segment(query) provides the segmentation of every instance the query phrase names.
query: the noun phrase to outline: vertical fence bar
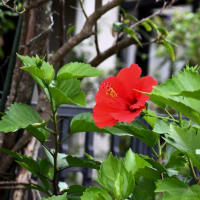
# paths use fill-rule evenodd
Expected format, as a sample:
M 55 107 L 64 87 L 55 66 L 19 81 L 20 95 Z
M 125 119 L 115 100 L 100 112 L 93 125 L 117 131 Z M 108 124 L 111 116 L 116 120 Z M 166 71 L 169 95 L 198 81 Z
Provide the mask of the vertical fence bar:
M 68 143 L 66 139 L 66 137 L 67 137 L 69 133 L 70 120 L 69 118 L 65 118 L 61 120 L 60 123 L 60 143 L 61 141 L 60 151 L 61 153 L 65 153 L 66 154 L 68 150 Z M 60 171 L 59 175 L 59 179 L 60 181 L 64 181 L 66 176 L 66 171 L 65 169 L 61 171 Z
M 120 142 L 120 137 L 118 136 L 111 135 L 111 151 L 113 154 L 114 155 L 118 157 L 120 156 L 119 144 Z
M 92 156 L 94 155 L 94 133 L 88 132 L 86 132 L 85 137 L 85 152 Z M 92 181 L 92 169 L 87 168 L 83 168 L 83 184 L 84 186 L 88 186 L 91 185 Z

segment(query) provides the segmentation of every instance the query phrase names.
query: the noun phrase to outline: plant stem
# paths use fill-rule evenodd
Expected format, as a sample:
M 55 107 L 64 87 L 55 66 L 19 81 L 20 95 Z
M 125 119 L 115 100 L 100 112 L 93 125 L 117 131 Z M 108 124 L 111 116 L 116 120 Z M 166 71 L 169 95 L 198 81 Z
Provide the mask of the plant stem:
M 55 130 L 54 135 L 54 141 L 55 139 L 54 143 L 55 145 L 54 160 L 54 171 L 53 184 L 54 194 L 57 195 L 58 193 L 58 177 L 57 162 L 57 158 L 59 151 L 59 136 L 56 117 L 57 116 L 57 112 L 55 112 L 54 111 L 53 116 L 54 132 Z
M 180 127 L 183 127 L 182 120 L 182 116 L 180 112 L 178 112 L 179 124 Z
M 157 145 L 158 143 L 158 160 L 161 164 L 162 160 L 162 150 L 160 141 L 160 137 L 159 137 L 158 141 Z
M 157 153 L 153 147 L 152 148 L 151 147 L 152 151 L 156 158 L 160 158 L 159 157 Z
M 53 192 L 56 196 L 59 192 L 58 185 L 58 176 L 57 163 L 57 159 L 59 151 L 59 133 L 57 123 L 57 109 L 54 105 L 53 99 L 48 85 L 46 85 L 47 89 L 48 89 L 50 101 L 52 116 L 54 131 L 54 140 L 55 150 L 53 154 L 54 160 L 54 169 L 53 186 Z
M 198 182 L 198 179 L 194 170 L 194 168 L 191 160 L 188 156 L 189 166 L 192 173 L 193 179 L 196 181 L 194 182 Z

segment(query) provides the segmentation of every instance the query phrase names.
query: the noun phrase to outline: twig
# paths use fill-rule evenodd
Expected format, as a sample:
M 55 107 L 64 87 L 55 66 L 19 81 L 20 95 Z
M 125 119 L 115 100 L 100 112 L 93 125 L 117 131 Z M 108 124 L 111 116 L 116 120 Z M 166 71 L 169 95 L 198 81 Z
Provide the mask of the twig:
M 88 17 L 84 8 L 82 0 L 79 0 L 79 1 L 81 8 L 82 11 L 86 19 L 88 19 Z
M 59 63 L 60 60 L 64 58 L 65 55 L 73 49 L 73 47 L 74 47 L 85 39 L 91 36 L 93 33 L 92 29 L 98 19 L 105 13 L 113 8 L 117 6 L 125 0 L 113 0 L 111 1 L 110 1 L 106 4 L 102 6 L 97 10 L 89 16 L 84 25 L 81 31 L 76 35 L 72 37 L 66 42 L 64 43 L 62 47 L 59 48 L 56 52 L 50 59 L 51 64 L 55 65 L 54 66 Z
M 6 1 L 5 0 L 1 0 L 3 6 L 7 8 L 13 12 L 15 12 L 19 14 L 20 14 L 24 13 L 25 9 L 21 10 L 23 11 L 18 11 L 16 3 L 16 1 L 14 1 L 14 7 L 9 6 L 8 3 L 10 0 Z
M 137 10 L 141 1 L 142 0 L 137 0 L 135 7 L 133 11 L 135 13 Z
M 121 50 L 127 47 L 132 44 L 136 44 L 135 40 L 131 37 L 127 37 L 118 42 L 113 44 L 113 46 L 112 46 L 103 52 L 98 55 L 90 61 L 90 64 L 94 67 L 98 66 L 99 64 L 109 57 L 117 53 Z M 153 40 L 153 41 L 144 43 L 141 45 L 145 46 L 155 42 L 157 40 Z
M 151 15 L 147 17 L 142 19 L 131 26 L 130 27 L 130 28 L 134 28 L 139 25 L 145 21 L 154 17 L 162 13 L 164 9 L 165 9 L 169 6 L 167 6 L 167 2 L 164 2 L 164 3 L 161 9 Z
M 96 21 L 95 28 L 95 33 L 94 31 L 95 36 L 94 34 L 95 40 L 95 44 L 97 55 L 101 54 L 100 53 L 99 45 L 98 38 L 98 25 Z M 95 11 L 100 7 L 102 6 L 102 0 L 95 0 Z

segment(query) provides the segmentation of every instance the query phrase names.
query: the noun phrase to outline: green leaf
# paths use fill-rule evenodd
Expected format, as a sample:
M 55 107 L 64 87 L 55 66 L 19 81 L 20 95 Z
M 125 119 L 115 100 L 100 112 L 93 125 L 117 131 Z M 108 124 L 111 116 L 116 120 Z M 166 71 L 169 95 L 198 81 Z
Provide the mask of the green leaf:
M 85 106 L 85 96 L 84 92 L 81 91 L 80 85 L 80 81 L 75 79 L 69 79 L 67 80 L 60 80 L 55 83 L 50 85 L 50 90 L 52 97 L 54 100 L 57 106 L 61 105 L 62 104 L 73 104 Z
M 141 177 L 137 183 L 135 188 L 133 192 L 134 196 L 133 200 L 154 200 L 155 198 L 154 189 L 155 191 L 155 185 L 153 181 L 145 178 L 143 177 Z
M 63 153 L 58 153 L 57 160 L 57 169 L 59 170 L 65 168 L 69 166 L 67 161 L 66 159 L 67 155 Z M 51 153 L 46 147 L 42 146 L 45 153 L 48 159 L 52 166 L 54 166 L 54 159 L 52 154 L 54 151 L 55 150 L 51 150 Z
M 90 187 L 88 188 L 87 188 L 81 197 L 81 200 L 112 200 L 111 196 L 107 193 L 104 189 L 96 187 Z
M 28 157 L 22 154 L 17 153 L 1 147 L 0 150 L 0 151 L 9 155 L 15 158 L 17 163 L 24 168 L 36 175 L 38 175 L 40 172 L 39 164 L 34 160 L 30 157 Z
M 152 27 L 151 26 L 148 22 L 145 21 L 140 24 L 147 30 L 145 31 L 149 31 L 148 32 L 152 31 Z
M 75 29 L 76 27 L 72 25 L 72 26 L 69 27 L 66 32 L 66 35 L 70 35 Z
M 176 96 L 178 95 L 185 91 L 189 92 L 193 92 L 200 89 L 200 77 L 198 73 L 190 71 L 179 71 L 178 75 L 171 77 L 173 78 L 166 81 L 166 82 L 157 86 L 155 86 L 153 91 L 150 95 L 150 100 L 152 101 L 164 109 L 167 105 L 175 109 L 191 119 L 197 123 L 200 123 L 200 100 L 185 96 Z
M 198 185 L 193 185 L 192 187 L 188 187 L 186 184 L 175 178 L 167 178 L 163 180 L 159 180 L 156 184 L 156 188 L 155 192 L 160 192 L 164 193 L 164 200 L 177 200 L 175 199 L 184 200 L 190 200 L 188 199 L 195 200 L 200 200 L 200 186 Z
M 137 169 L 145 168 L 147 166 L 151 166 L 151 165 L 137 154 L 132 152 L 132 151 L 130 148 L 127 152 L 125 157 L 124 160 L 125 167 L 127 171 L 132 173 L 133 175 L 139 170 Z
M 30 125 L 25 129 L 29 132 L 27 133 L 29 133 L 37 139 L 42 143 L 46 141 L 51 132 L 46 128 L 41 127 L 37 127 Z
M 113 23 L 112 29 L 114 32 L 118 32 L 118 33 L 122 32 L 125 26 L 125 24 L 120 22 L 117 22 Z
M 175 60 L 175 54 L 174 49 L 170 43 L 165 40 L 161 43 L 164 47 L 165 47 L 168 52 L 170 56 L 172 61 L 174 62 Z
M 168 133 L 170 127 L 170 123 L 168 121 L 160 119 L 156 119 L 155 125 L 154 126 L 153 131 L 160 134 L 164 134 Z
M 58 80 L 77 78 L 92 77 L 100 76 L 104 74 L 103 73 L 97 69 L 88 64 L 76 62 L 75 62 L 64 65 L 58 72 L 57 77 Z
M 64 194 L 55 196 L 55 195 L 51 197 L 47 198 L 43 198 L 40 200 L 67 200 L 67 196 L 65 192 Z
M 23 104 L 19 104 L 15 103 L 16 104 L 13 104 L 9 107 L 7 112 L 6 113 L 2 118 L 0 121 L 0 131 L 3 132 L 7 133 L 8 132 L 14 132 L 20 129 L 24 129 L 28 127 L 30 125 L 41 123 L 41 119 L 39 115 L 34 109 L 27 105 Z
M 131 28 L 127 27 L 126 26 L 123 30 L 123 32 L 124 32 L 131 36 L 138 44 L 138 45 L 142 47 L 142 44 L 138 38 L 135 31 Z
M 121 159 L 119 160 L 115 157 L 113 157 L 111 153 L 110 153 L 107 159 L 102 163 L 99 171 L 98 172 L 98 183 L 103 187 L 110 193 L 114 195 L 116 199 L 124 199 L 128 197 L 130 195 L 134 188 L 135 182 L 132 173 L 128 172 L 125 167 L 124 164 L 124 163 Z
M 169 135 L 165 140 L 170 144 L 180 151 L 187 155 L 192 161 L 194 165 L 194 166 L 198 167 L 199 170 L 200 168 L 200 155 L 196 153 L 200 148 L 200 142 L 199 144 L 200 138 L 200 130 L 196 128 L 191 127 L 189 128 L 182 128 L 177 126 L 171 125 L 169 131 Z
M 81 185 L 70 185 L 72 186 L 68 186 L 70 187 L 66 190 L 68 199 L 71 200 L 80 200 L 82 195 L 83 195 L 83 193 L 86 189 L 87 188 Z
M 70 132 L 73 133 L 86 131 L 87 132 L 94 132 L 109 133 L 114 135 L 123 136 L 127 135 L 130 136 L 134 136 L 142 141 L 151 147 L 155 145 L 157 141 L 159 135 L 147 129 L 142 123 L 137 120 L 131 123 L 119 123 L 117 124 L 113 127 L 107 127 L 103 129 L 100 129 L 96 126 L 91 113 L 82 113 L 80 114 L 75 116 L 72 120 L 70 126 Z
M 102 164 L 98 161 L 93 160 L 86 158 L 80 158 L 69 155 L 66 157 L 69 167 L 82 167 L 87 168 L 98 169 L 100 168 L 100 164 Z
M 20 68 L 23 70 L 28 71 L 33 78 L 38 78 L 43 81 L 47 83 L 48 84 L 54 79 L 55 73 L 54 69 L 52 65 L 46 62 L 42 59 L 41 60 L 38 56 L 34 57 L 30 58 L 32 57 L 17 55 L 24 64 L 24 66 Z

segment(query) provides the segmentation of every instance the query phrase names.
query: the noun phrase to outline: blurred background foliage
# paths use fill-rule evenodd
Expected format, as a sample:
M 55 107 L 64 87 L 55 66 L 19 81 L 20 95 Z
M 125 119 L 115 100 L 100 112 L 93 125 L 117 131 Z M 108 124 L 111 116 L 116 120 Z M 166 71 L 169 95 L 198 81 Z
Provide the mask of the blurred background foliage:
M 189 12 L 176 12 L 170 17 L 155 17 L 154 22 L 160 26 L 167 27 L 168 31 L 168 35 L 167 35 L 166 39 L 172 46 L 174 50 L 175 58 L 174 62 L 171 60 L 169 55 L 163 45 L 157 45 L 156 51 L 156 55 L 160 61 L 157 65 L 155 72 L 165 66 L 165 64 L 170 62 L 170 69 L 169 78 L 180 69 L 184 67 L 187 63 L 191 66 L 200 65 L 200 13 L 199 11 L 195 13 Z M 176 67 L 179 66 L 179 69 Z

